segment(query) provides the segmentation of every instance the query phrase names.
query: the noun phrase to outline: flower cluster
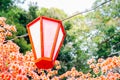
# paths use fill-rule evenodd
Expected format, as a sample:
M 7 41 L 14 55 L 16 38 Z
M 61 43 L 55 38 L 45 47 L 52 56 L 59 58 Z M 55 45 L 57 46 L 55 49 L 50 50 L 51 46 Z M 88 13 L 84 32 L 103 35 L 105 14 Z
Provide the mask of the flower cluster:
M 19 52 L 20 47 L 12 41 L 5 41 L 5 38 L 8 36 L 12 36 L 12 32 L 16 32 L 16 30 L 15 26 L 9 25 L 5 23 L 6 19 L 4 17 L 0 17 L 0 80 L 30 80 L 28 79 L 38 80 L 42 79 L 43 80 L 49 80 L 49 78 L 57 74 L 59 69 L 61 68 L 59 61 L 55 61 L 55 65 L 56 69 L 54 70 L 51 69 L 47 70 L 38 69 L 34 63 L 34 60 L 33 53 L 29 51 L 24 55 L 23 54 Z M 47 74 L 45 73 L 46 71 L 47 73 Z
M 92 59 L 89 60 L 88 63 L 89 64 L 91 69 L 93 69 L 93 71 L 97 76 L 97 74 L 101 74 L 102 75 L 96 78 L 93 79 L 98 80 L 102 80 L 100 79 L 105 80 L 115 80 L 120 79 L 120 57 L 113 56 L 115 57 L 110 57 L 105 60 L 101 58 L 99 59 L 97 60 L 99 61 L 96 61 Z
M 90 59 L 87 63 L 91 66 L 89 67 L 93 70 L 94 74 L 89 73 L 89 72 L 85 74 L 83 72 L 77 71 L 75 67 L 74 66 L 71 70 L 64 73 L 60 75 L 58 75 L 58 70 L 62 68 L 61 67 L 60 62 L 56 60 L 55 63 L 54 69 L 50 69 L 46 70 L 38 69 L 34 63 L 34 59 L 32 51 L 28 51 L 24 56 L 23 54 L 19 52 L 20 47 L 18 45 L 11 41 L 5 41 L 6 36 L 12 36 L 12 32 L 15 32 L 16 30 L 15 26 L 12 26 L 5 23 L 6 19 L 4 17 L 0 17 L 0 80 L 35 80 L 61 80 L 65 78 L 68 80 L 115 80 L 120 79 L 120 57 L 110 57 L 105 60 L 101 58 L 97 61 L 94 59 Z M 94 76 L 95 75 L 97 76 Z

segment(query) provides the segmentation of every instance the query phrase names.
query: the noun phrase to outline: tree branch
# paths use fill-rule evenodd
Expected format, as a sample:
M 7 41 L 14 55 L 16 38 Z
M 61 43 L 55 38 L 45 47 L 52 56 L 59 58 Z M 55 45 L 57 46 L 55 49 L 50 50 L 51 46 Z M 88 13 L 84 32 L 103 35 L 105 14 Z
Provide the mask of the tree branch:
M 114 34 L 100 43 L 99 44 L 99 45 L 107 42 L 111 39 L 116 35 L 120 33 L 120 31 L 118 31 L 118 32 Z

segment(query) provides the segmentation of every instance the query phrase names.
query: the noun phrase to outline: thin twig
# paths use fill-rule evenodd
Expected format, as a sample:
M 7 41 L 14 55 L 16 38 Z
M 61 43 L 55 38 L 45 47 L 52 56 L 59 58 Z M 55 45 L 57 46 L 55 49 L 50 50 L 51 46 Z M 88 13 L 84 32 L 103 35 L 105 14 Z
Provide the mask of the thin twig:
M 111 54 L 107 56 L 110 57 L 111 57 L 115 55 L 120 55 L 120 51 L 112 53 Z
M 117 42 L 116 44 L 111 47 L 114 48 L 120 44 L 120 42 Z
M 88 10 L 82 11 L 84 12 L 79 12 L 73 15 L 66 18 L 61 21 L 63 21 L 67 20 L 75 16 L 85 13 L 89 12 L 94 10 L 107 3 L 113 0 L 109 0 L 107 1 L 106 1 L 102 3 L 94 8 L 92 8 Z
M 26 37 L 29 35 L 27 34 L 23 34 L 25 35 L 17 36 L 15 38 L 8 40 L 4 41 L 4 43 L 10 41 L 14 41 L 16 39 Z

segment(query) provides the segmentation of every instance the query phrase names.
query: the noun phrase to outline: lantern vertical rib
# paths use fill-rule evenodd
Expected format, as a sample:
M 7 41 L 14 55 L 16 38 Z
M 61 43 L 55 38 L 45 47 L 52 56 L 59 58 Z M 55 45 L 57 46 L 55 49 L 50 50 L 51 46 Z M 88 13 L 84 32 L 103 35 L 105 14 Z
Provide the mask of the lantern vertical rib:
M 43 34 L 44 36 L 43 30 L 43 26 L 42 17 L 40 17 L 40 26 L 41 38 L 41 57 L 44 57 L 44 37 Z
M 55 56 L 54 61 L 55 61 L 57 57 L 61 47 L 64 41 L 66 34 L 64 28 L 64 27 L 60 27 L 61 31 L 63 32 L 63 36 L 58 49 Z M 60 25 L 62 26 L 62 22 L 60 22 L 61 24 Z
M 33 53 L 35 53 L 36 53 L 33 43 L 32 37 L 30 33 L 29 35 L 29 38 L 32 45 L 32 49 Z M 27 28 L 28 32 L 29 34 L 30 32 L 30 30 L 31 29 Z M 34 54 L 34 57 L 36 59 L 37 59 L 36 55 Z
M 36 22 L 41 18 L 39 17 L 37 18 L 31 22 L 27 25 L 27 29 L 29 34 L 28 33 L 30 41 L 32 46 L 32 50 L 34 54 L 34 58 L 37 59 L 37 55 L 35 54 L 36 52 L 35 48 L 32 37 L 30 30 L 30 26 L 34 23 Z

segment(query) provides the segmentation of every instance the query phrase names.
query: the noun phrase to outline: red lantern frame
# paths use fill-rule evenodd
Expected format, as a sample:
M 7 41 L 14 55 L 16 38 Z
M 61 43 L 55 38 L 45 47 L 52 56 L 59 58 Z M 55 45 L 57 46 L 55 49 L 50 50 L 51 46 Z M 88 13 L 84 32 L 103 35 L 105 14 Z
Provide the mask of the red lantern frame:
M 34 55 L 35 60 L 35 64 L 36 64 L 38 68 L 46 69 L 51 68 L 54 66 L 54 63 L 57 57 L 63 42 L 66 35 L 64 28 L 62 24 L 62 21 L 50 18 L 49 18 L 42 16 L 40 17 L 39 17 L 34 20 L 27 25 L 27 28 L 30 41 L 32 46 L 32 50 Z M 50 57 L 45 57 L 44 54 L 44 38 L 43 34 L 44 36 L 43 27 L 44 29 L 43 23 L 43 19 L 50 21 L 52 21 L 58 23 L 58 26 L 55 26 L 58 28 L 56 30 L 54 39 L 52 47 L 50 54 Z M 41 47 L 41 58 L 38 58 L 37 60 L 37 56 L 34 45 L 32 38 L 31 32 L 30 31 L 30 27 L 38 21 L 40 20 L 40 26 L 39 24 L 40 29 L 40 33 Z M 57 43 L 58 36 L 60 35 L 60 30 L 61 30 L 63 35 L 61 41 L 57 50 L 56 53 L 55 52 L 54 54 L 55 50 Z M 54 56 L 54 60 L 53 57 L 53 55 Z M 55 57 L 54 55 L 55 54 Z

